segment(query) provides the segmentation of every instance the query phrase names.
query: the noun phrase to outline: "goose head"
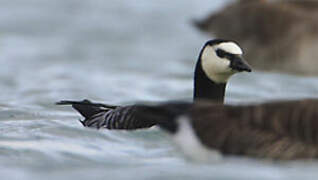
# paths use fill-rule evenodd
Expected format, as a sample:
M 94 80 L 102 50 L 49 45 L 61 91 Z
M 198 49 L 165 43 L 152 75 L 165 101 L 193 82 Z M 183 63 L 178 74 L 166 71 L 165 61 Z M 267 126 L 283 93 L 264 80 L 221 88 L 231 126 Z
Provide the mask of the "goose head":
M 211 80 L 216 83 L 226 83 L 231 76 L 236 73 L 241 72 L 251 72 L 252 70 L 249 64 L 244 60 L 243 56 L 243 52 L 240 46 L 235 42 L 230 40 L 214 39 L 216 40 L 211 40 L 207 42 L 203 47 L 200 54 L 199 58 L 199 62 L 203 71 L 207 77 Z

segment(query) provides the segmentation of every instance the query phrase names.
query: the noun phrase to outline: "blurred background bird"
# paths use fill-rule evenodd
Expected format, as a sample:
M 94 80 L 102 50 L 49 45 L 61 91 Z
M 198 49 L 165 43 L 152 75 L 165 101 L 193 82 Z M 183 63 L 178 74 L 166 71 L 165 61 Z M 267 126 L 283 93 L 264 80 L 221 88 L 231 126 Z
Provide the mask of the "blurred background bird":
M 195 21 L 196 27 L 211 36 L 224 37 L 235 39 L 241 43 L 243 48 L 246 49 L 246 57 L 251 60 L 251 65 L 259 70 L 268 71 L 293 73 L 307 75 L 318 75 L 318 54 L 317 50 L 318 46 L 318 1 L 304 0 L 306 1 L 292 0 L 241 0 L 239 1 L 234 1 L 217 11 L 212 13 L 203 19 Z

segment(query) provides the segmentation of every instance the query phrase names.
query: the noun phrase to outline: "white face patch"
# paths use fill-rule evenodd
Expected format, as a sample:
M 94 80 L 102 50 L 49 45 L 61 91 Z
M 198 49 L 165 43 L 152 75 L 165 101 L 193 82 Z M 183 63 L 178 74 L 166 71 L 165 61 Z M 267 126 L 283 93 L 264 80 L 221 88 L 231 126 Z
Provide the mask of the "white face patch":
M 215 50 L 220 49 L 221 49 L 229 53 L 233 54 L 242 55 L 243 53 L 242 49 L 235 43 L 233 42 L 223 42 L 225 43 L 221 43 L 217 45 L 215 45 Z
M 215 50 L 217 50 L 213 47 L 208 45 L 209 46 L 206 46 L 202 53 L 201 60 L 202 69 L 210 79 L 217 83 L 226 83 L 230 77 L 231 76 L 235 73 L 230 67 L 230 62 L 228 59 L 217 56 Z
M 187 157 L 193 160 L 200 162 L 208 162 L 220 160 L 222 156 L 218 151 L 216 151 L 209 149 L 202 144 L 195 133 L 190 123 L 190 119 L 186 116 L 178 116 L 177 121 L 178 125 L 179 123 L 178 130 L 172 137 L 174 141 Z

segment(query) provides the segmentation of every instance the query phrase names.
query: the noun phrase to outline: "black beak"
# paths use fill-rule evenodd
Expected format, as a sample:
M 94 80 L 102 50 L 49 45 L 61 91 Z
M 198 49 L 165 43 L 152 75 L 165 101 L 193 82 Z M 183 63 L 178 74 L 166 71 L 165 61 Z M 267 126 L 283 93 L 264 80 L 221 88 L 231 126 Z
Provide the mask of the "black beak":
M 231 60 L 230 67 L 231 68 L 234 70 L 241 72 L 245 71 L 247 72 L 251 72 L 252 70 L 251 66 L 244 60 L 242 56 L 239 56 L 238 55 L 234 56 Z

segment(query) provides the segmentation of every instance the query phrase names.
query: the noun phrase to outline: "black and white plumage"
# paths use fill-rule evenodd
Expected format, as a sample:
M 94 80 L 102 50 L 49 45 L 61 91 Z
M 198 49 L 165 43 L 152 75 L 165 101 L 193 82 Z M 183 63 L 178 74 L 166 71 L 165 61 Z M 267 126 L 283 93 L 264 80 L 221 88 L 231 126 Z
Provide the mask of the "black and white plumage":
M 80 113 L 85 118 L 83 121 L 79 121 L 86 127 L 89 127 L 98 129 L 102 128 L 113 129 L 132 129 L 147 128 L 152 126 L 156 124 L 155 122 L 150 119 L 146 121 L 139 121 L 134 115 L 137 107 L 136 105 L 126 106 L 110 106 L 103 104 L 99 104 L 93 103 L 88 100 L 84 100 L 82 101 L 63 101 L 56 103 L 59 105 L 70 105 Z
M 217 39 L 206 42 L 201 51 L 195 68 L 194 79 L 194 94 L 193 96 L 194 100 L 202 99 L 211 100 L 223 103 L 224 99 L 225 91 L 228 80 L 235 73 L 244 71 L 251 72 L 251 68 L 246 61 L 242 58 L 243 52 L 236 42 L 227 40 Z
M 69 105 L 71 104 L 73 108 L 77 110 L 85 118 L 83 121 L 79 121 L 86 127 L 89 127 L 98 129 L 102 128 L 113 129 L 127 129 L 129 130 L 143 128 L 147 128 L 152 126 L 158 124 L 158 118 L 151 119 L 153 118 L 145 119 L 142 115 L 142 111 L 143 113 L 145 109 L 149 114 L 149 106 L 141 105 L 137 104 L 129 106 L 114 106 L 96 103 L 93 103 L 88 100 L 84 100 L 82 101 L 61 101 L 56 104 L 61 105 Z M 183 105 L 178 103 L 171 103 L 180 105 L 175 108 L 171 107 L 173 112 L 181 112 L 189 106 L 187 104 Z M 163 115 L 168 115 L 165 113 L 170 113 L 165 109 L 160 110 L 154 112 L 159 113 L 157 112 L 162 111 Z
M 201 51 L 195 68 L 194 83 L 194 100 L 205 99 L 223 103 L 226 85 L 229 78 L 235 73 L 244 71 L 251 72 L 251 68 L 248 64 L 242 57 L 243 52 L 239 45 L 233 41 L 227 40 L 216 39 L 206 42 Z M 151 120 L 140 121 L 134 117 L 134 112 L 135 106 L 111 106 L 109 105 L 92 103 L 87 100 L 82 101 L 63 101 L 56 103 L 59 105 L 70 105 L 86 118 L 82 122 L 82 124 L 87 127 L 97 128 L 118 129 L 128 129 L 130 130 L 151 127 L 157 123 Z
M 272 102 L 239 106 L 218 104 L 207 102 L 200 102 L 192 104 L 188 103 L 170 104 L 169 103 L 148 107 L 148 111 L 145 107 L 139 118 L 149 119 L 150 118 L 156 121 L 161 129 L 169 133 L 174 141 L 187 156 L 195 160 L 204 161 L 217 160 L 224 155 L 246 156 L 256 158 L 265 158 L 281 160 L 289 160 L 318 158 L 318 99 L 307 99 L 303 100 Z M 183 111 L 174 111 L 174 109 L 183 109 Z

